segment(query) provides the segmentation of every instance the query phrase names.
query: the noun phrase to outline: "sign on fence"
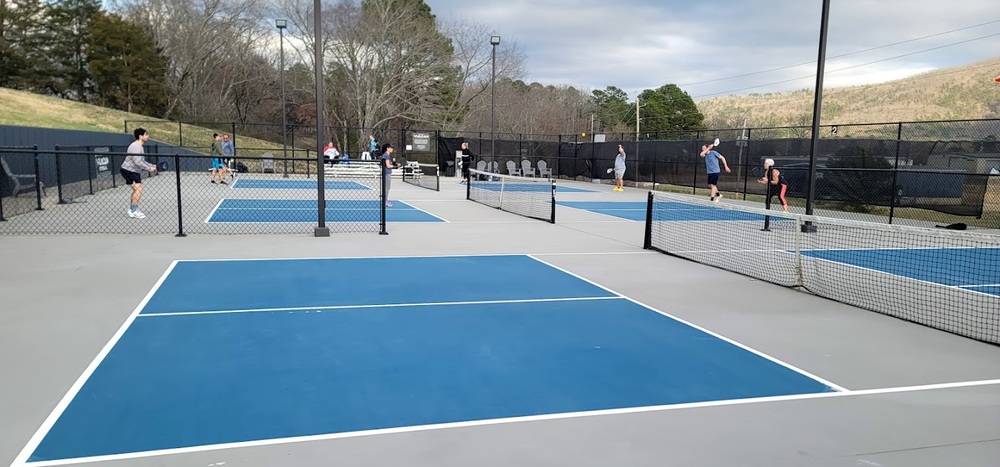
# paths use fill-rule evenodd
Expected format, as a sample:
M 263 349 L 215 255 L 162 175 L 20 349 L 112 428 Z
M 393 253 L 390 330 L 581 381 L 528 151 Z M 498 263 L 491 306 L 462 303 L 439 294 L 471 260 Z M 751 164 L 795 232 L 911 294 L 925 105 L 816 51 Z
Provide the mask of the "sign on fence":
M 413 133 L 413 151 L 424 152 L 430 151 L 430 133 Z

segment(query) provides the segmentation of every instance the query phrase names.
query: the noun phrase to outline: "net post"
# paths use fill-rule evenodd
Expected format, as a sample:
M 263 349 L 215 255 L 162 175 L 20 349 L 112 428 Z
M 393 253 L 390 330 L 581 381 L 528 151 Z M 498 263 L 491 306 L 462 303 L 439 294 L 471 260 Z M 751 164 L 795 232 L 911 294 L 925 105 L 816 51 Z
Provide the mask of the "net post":
M 802 264 L 802 254 L 801 254 L 803 235 L 805 232 L 801 217 L 797 216 L 796 215 L 795 220 L 797 226 L 796 231 L 792 234 L 794 235 L 795 255 L 795 275 L 796 285 L 803 288 L 805 284 L 804 280 Z
M 771 176 L 770 169 L 764 173 L 765 183 L 765 210 L 770 210 L 772 197 L 771 192 Z M 770 231 L 770 216 L 765 214 L 764 219 L 764 226 L 761 231 Z
M 381 194 L 379 203 L 380 205 L 380 228 L 379 235 L 388 235 L 386 228 L 386 204 L 388 201 L 387 196 L 386 183 L 387 177 L 392 176 L 386 174 L 384 159 L 380 164 L 380 170 Z
M 651 190 L 648 194 L 646 213 L 646 221 L 644 233 L 643 249 L 648 250 L 652 249 L 652 241 L 651 237 L 652 225 L 652 219 L 654 194 Z
M 467 173 L 466 180 L 466 200 L 471 200 L 472 171 L 471 169 L 465 172 Z
M 555 180 L 551 180 L 551 213 L 549 222 L 555 225 L 556 217 L 556 184 Z

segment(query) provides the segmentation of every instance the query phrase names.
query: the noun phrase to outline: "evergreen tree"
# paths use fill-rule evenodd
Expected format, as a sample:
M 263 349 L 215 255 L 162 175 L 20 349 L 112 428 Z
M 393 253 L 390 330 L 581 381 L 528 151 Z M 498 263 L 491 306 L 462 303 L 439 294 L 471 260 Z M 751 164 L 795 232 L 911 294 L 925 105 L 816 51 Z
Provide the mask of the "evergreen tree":
M 45 52 L 51 37 L 46 26 L 47 5 L 41 0 L 0 0 L 0 86 L 36 92 L 42 92 L 51 67 Z
M 603 90 L 593 90 L 591 98 L 591 103 L 595 109 L 595 113 L 601 124 L 600 131 L 613 131 L 617 128 L 634 126 L 634 106 L 630 106 L 628 102 L 628 95 L 622 90 L 614 86 L 609 86 Z
M 47 56 L 50 62 L 50 80 L 48 81 L 49 91 L 58 96 L 87 103 L 90 92 L 90 74 L 87 68 L 88 60 L 86 54 L 90 33 L 94 20 L 101 11 L 100 0 L 57 0 L 51 4 L 47 14 L 47 28 L 51 34 Z
M 642 122 L 641 127 L 642 133 L 660 133 L 659 138 L 673 139 L 690 137 L 690 132 L 705 129 L 704 116 L 700 112 L 691 97 L 674 84 L 669 84 L 654 90 L 645 90 L 640 95 L 640 114 Z
M 167 60 L 148 31 L 114 14 L 101 13 L 94 19 L 87 49 L 88 62 L 95 95 L 95 101 L 101 105 L 152 116 L 162 116 L 166 110 L 168 101 L 166 80 Z

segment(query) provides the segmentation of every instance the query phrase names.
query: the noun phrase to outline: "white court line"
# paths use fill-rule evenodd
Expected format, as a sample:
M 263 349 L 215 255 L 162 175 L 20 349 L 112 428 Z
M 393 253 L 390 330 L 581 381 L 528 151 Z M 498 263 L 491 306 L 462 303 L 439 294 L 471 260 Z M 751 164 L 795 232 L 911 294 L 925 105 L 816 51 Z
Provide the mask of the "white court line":
M 625 408 L 551 414 L 403 427 L 361 431 L 227 443 L 110 455 L 27 463 L 15 463 L 10 467 L 44 467 L 130 459 L 231 449 L 289 444 L 371 436 L 518 423 L 553 420 L 667 411 L 795 401 L 891 394 L 996 385 L 1000 384 L 1000 379 L 984 380 L 850 391 L 817 393 L 753 398 Z
M 972 250 L 979 249 L 1000 250 L 1000 248 L 988 247 L 947 247 L 933 246 L 931 247 L 889 247 L 867 248 L 826 248 L 804 249 L 801 251 L 886 251 L 896 251 L 919 250 Z
M 669 314 L 619 293 L 611 289 L 564 269 L 529 255 L 533 259 L 600 288 L 620 296 L 634 303 L 688 326 L 696 329 L 723 341 L 759 356 L 812 379 L 838 391 L 849 391 L 848 389 L 776 358 L 759 351 L 722 335 Z
M 600 252 L 570 252 L 554 253 L 550 252 L 532 253 L 494 253 L 472 254 L 426 255 L 405 256 L 401 255 L 373 256 L 345 256 L 323 257 L 279 257 L 269 258 L 265 257 L 253 258 L 220 258 L 188 259 L 176 260 L 180 262 L 207 262 L 211 261 L 228 262 L 251 261 L 313 260 L 361 259 L 409 259 L 432 258 L 462 258 L 485 257 L 532 256 L 581 256 L 604 255 L 616 255 L 625 254 L 662 256 L 662 253 L 646 250 L 635 250 L 631 251 L 611 252 L 604 251 Z M 538 224 L 538 221 L 531 221 L 532 224 Z
M 1000 284 L 971 284 L 967 285 L 958 285 L 954 287 L 965 288 L 988 287 L 1000 287 Z
M 221 205 L 227 198 L 222 198 L 209 213 L 207 217 L 205 218 L 204 223 L 209 224 L 207 223 L 211 223 L 210 220 L 213 215 L 219 210 Z
M 307 208 L 287 207 L 235 207 L 231 208 L 222 208 L 219 210 L 255 211 L 317 211 L 316 207 Z M 332 208 L 328 207 L 326 211 L 336 211 L 340 212 L 349 211 L 368 211 L 379 210 L 379 207 L 375 206 L 370 208 Z M 405 207 L 399 210 L 420 210 L 408 204 L 409 209 Z M 396 201 L 402 204 L 407 204 L 400 201 Z M 387 208 L 388 211 L 396 208 Z
M 644 222 L 641 220 L 633 220 L 620 217 L 610 214 L 602 212 L 594 211 L 589 209 L 576 207 L 572 206 L 560 205 L 560 206 L 568 208 L 599 215 L 605 217 L 613 219 L 617 222 L 627 222 L 631 223 L 640 222 Z M 637 211 L 641 209 L 639 209 L 631 209 L 627 211 Z M 610 221 L 601 221 L 604 222 L 611 222 Z M 618 209 L 621 210 L 628 210 L 626 209 Z M 641 211 L 646 211 L 642 208 Z M 614 210 L 612 209 L 605 209 L 608 210 Z M 565 223 L 564 221 L 559 223 Z
M 174 261 L 168 267 L 147 294 L 128 317 L 115 334 L 78 378 L 31 438 L 14 461 L 12 466 L 24 465 L 45 436 L 75 397 L 85 383 L 124 334 L 138 315 L 175 267 L 178 262 Z
M 577 297 L 534 299 L 492 300 L 449 302 L 431 302 L 387 304 L 337 305 L 329 306 L 295 307 L 248 309 L 205 311 L 171 312 L 164 312 L 142 314 L 138 317 L 186 316 L 244 313 L 285 312 L 323 310 L 368 309 L 410 307 L 444 306 L 463 305 L 496 304 L 531 303 L 563 302 L 574 301 L 619 300 L 623 298 L 618 296 L 608 297 Z
M 412 210 L 416 210 L 424 213 L 430 216 L 440 220 L 446 223 L 450 222 L 449 221 L 441 217 L 431 213 L 425 210 L 412 205 L 407 202 L 397 200 L 397 202 L 405 205 L 410 207 Z

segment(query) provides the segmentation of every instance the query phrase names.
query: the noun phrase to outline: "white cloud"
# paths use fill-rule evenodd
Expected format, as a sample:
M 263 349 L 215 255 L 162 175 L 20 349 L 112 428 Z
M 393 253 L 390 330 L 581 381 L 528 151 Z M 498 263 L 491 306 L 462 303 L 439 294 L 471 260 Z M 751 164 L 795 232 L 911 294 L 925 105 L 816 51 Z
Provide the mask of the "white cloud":
M 594 0 L 519 0 L 485 3 L 460 0 L 425 0 L 439 18 L 459 17 L 490 26 L 506 38 L 515 40 L 528 54 L 528 81 L 588 88 L 620 87 L 631 94 L 670 83 L 678 84 L 695 98 L 723 93 L 771 92 L 814 87 L 822 3 L 797 0 L 723 0 L 694 2 L 643 0 L 625 0 L 614 3 Z M 839 0 L 831 4 L 828 36 L 825 86 L 857 85 L 897 79 L 938 68 L 970 63 L 1000 54 L 1000 12 L 994 0 L 967 0 L 944 2 L 937 0 Z M 965 28 L 959 31 L 884 48 L 889 44 Z M 781 70 L 739 76 L 777 68 Z

